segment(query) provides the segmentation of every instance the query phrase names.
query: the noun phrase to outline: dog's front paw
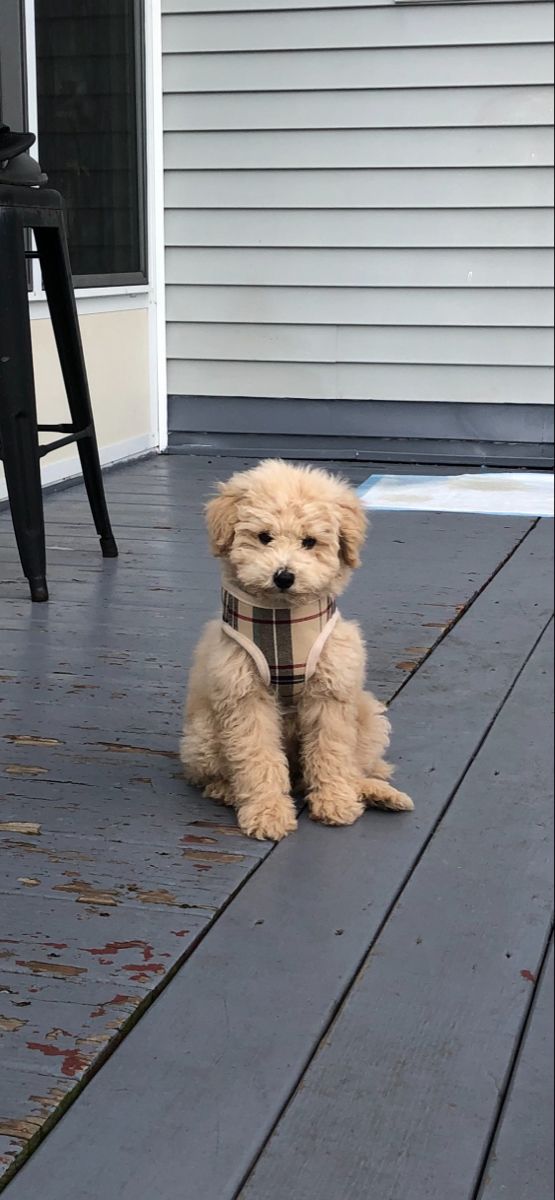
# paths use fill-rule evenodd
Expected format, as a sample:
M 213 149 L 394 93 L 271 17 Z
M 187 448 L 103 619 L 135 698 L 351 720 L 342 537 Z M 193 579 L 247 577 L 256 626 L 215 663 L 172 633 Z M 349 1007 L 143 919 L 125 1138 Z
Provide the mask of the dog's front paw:
M 308 798 L 311 819 L 316 820 L 328 825 L 351 825 L 364 813 L 364 806 L 355 793 L 323 791 L 312 791 Z
M 411 798 L 405 793 L 398 790 L 385 780 L 371 778 L 362 780 L 360 789 L 362 798 L 368 805 L 385 809 L 391 811 L 406 812 L 413 811 L 414 804 Z
M 244 803 L 238 809 L 238 824 L 242 831 L 249 836 L 261 840 L 279 841 L 289 833 L 295 830 L 297 826 L 297 819 L 295 807 L 290 797 L 280 796 L 273 800 L 266 800 Z

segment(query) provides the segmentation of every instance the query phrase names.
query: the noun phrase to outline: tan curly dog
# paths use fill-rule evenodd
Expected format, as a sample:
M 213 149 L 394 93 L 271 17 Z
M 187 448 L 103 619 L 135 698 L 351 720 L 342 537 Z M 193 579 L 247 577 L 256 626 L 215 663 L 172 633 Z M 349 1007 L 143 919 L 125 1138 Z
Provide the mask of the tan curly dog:
M 366 530 L 366 519 L 358 497 L 348 484 L 321 470 L 269 460 L 219 486 L 219 494 L 206 505 L 206 517 L 213 553 L 222 559 L 223 617 L 208 624 L 197 648 L 189 682 L 181 755 L 188 780 L 202 787 L 206 796 L 236 807 L 239 828 L 252 837 L 277 840 L 296 829 L 297 815 L 291 792 L 296 786 L 304 790 L 312 818 L 330 825 L 351 825 L 369 804 L 403 812 L 413 808 L 411 799 L 387 782 L 393 770 L 384 758 L 391 732 L 384 706 L 364 689 L 365 649 L 358 625 L 339 616 L 334 605 L 357 565 Z

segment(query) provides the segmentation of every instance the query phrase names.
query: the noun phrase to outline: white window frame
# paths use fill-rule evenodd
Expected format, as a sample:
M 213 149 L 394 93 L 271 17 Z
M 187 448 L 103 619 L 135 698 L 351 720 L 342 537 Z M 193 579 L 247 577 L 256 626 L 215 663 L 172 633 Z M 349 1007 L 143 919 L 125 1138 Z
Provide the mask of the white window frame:
M 145 103 L 147 238 L 147 255 L 148 283 L 80 288 L 75 291 L 79 315 L 147 308 L 149 317 L 149 362 L 151 409 L 151 428 L 156 434 L 157 447 L 164 452 L 168 443 L 165 299 L 164 199 L 163 186 L 163 98 L 162 75 L 162 0 L 149 0 L 145 5 Z M 24 0 L 25 56 L 28 120 L 28 129 L 37 136 L 37 154 L 39 158 L 35 15 L 34 0 Z M 45 319 L 49 315 L 38 262 L 32 260 L 32 289 L 29 295 L 31 319 Z

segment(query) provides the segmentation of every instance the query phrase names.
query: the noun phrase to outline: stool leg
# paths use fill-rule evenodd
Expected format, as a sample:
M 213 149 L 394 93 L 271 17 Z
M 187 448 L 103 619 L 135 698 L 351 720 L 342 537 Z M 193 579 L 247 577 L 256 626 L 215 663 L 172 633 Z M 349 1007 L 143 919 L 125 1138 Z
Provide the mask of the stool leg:
M 76 432 L 88 431 L 77 443 L 84 480 L 96 529 L 99 535 L 102 552 L 105 557 L 117 557 L 118 553 L 110 522 L 103 483 L 91 402 L 71 274 L 67 243 L 64 226 L 61 222 L 59 226 L 34 228 L 34 233 L 55 337 L 73 425 Z
M 0 208 L 0 258 L 2 281 L 0 292 L 0 444 L 15 534 L 23 570 L 29 582 L 33 601 L 47 601 L 45 541 L 36 407 L 23 231 L 15 212 Z

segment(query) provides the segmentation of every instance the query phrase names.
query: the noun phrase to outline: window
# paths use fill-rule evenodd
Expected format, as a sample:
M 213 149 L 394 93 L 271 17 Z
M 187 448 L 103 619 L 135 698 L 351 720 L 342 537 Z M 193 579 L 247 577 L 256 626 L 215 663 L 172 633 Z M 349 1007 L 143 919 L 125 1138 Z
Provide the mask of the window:
M 79 286 L 100 286 L 146 282 L 144 175 L 143 66 L 143 21 L 141 0 L 35 0 L 39 158 L 52 186 L 61 192 L 67 204 L 69 244 L 74 282 Z

